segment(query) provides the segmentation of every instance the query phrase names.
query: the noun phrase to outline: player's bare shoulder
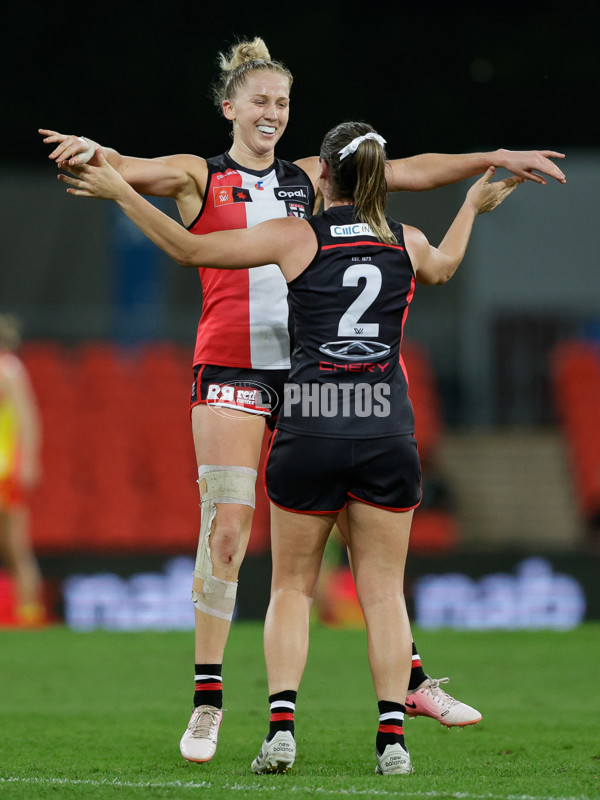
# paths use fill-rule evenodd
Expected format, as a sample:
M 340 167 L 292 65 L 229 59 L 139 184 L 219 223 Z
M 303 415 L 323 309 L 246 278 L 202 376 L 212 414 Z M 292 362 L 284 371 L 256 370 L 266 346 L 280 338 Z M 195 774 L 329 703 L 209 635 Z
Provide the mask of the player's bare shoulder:
M 197 190 L 201 197 L 203 196 L 208 178 L 208 167 L 206 159 L 197 155 L 189 154 L 179 154 L 175 155 L 165 156 L 157 160 L 161 161 L 173 170 L 180 174 L 182 188 L 185 183 L 193 182 L 196 186 Z
M 430 249 L 430 245 L 424 233 L 419 229 L 413 226 L 403 223 L 403 232 L 406 249 L 411 260 L 416 275 L 422 263 L 429 254 Z
M 319 166 L 319 159 L 316 155 L 315 156 L 307 157 L 294 161 L 295 165 L 303 170 L 307 174 L 311 181 L 316 192 L 317 189 L 317 185 L 320 173 Z
M 148 168 L 144 170 L 144 177 L 148 178 L 146 184 L 151 190 L 147 193 L 162 196 L 170 196 L 176 201 L 182 221 L 186 225 L 191 224 L 201 209 L 208 179 L 208 167 L 206 159 L 196 155 L 188 154 L 177 154 L 164 156 L 147 160 Z M 144 193 L 141 180 L 135 187 L 139 192 Z

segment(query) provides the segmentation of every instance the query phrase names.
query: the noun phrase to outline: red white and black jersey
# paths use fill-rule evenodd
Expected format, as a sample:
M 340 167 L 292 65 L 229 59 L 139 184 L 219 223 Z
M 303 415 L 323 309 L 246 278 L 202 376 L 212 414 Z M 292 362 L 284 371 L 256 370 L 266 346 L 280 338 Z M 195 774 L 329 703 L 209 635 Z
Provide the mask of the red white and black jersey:
M 287 369 L 290 365 L 287 290 L 286 283 L 278 266 L 272 264 L 247 270 L 223 270 L 199 268 L 203 294 L 202 313 L 198 328 L 193 365 L 210 364 L 231 367 L 265 369 Z M 197 218 L 188 229 L 194 234 L 204 234 L 212 231 L 247 228 L 267 220 L 289 216 L 308 218 L 312 213 L 315 199 L 313 186 L 307 174 L 293 163 L 275 159 L 271 167 L 264 170 L 250 170 L 235 163 L 226 153 L 207 160 L 209 174 L 202 208 Z
M 398 241 L 397 246 L 380 243 L 368 226 L 356 220 L 353 205 L 332 208 L 308 220 L 316 233 L 319 246 L 315 258 L 302 273 L 288 284 L 288 296 L 295 343 L 291 368 L 278 421 L 279 429 L 301 434 L 340 438 L 373 438 L 414 432 L 413 410 L 408 395 L 408 380 L 400 352 L 404 326 L 415 287 L 414 271 L 404 243 L 403 226 L 392 220 L 387 220 Z

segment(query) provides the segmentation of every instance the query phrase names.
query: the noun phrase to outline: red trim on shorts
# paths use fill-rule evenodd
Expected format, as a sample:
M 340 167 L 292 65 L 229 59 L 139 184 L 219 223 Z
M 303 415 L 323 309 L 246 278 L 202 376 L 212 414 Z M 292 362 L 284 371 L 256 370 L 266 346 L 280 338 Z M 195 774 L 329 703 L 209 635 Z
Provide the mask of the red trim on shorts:
M 404 731 L 403 732 L 403 727 L 395 725 L 380 724 L 378 728 L 378 732 L 385 733 L 391 733 L 399 735 L 403 735 Z
M 200 399 L 199 399 L 195 402 L 190 404 L 190 416 L 192 411 L 196 406 L 202 405 L 206 405 L 206 402 Z
M 374 503 L 367 501 L 348 492 L 348 496 L 355 500 L 361 502 L 370 506 L 397 513 L 405 512 L 416 509 L 420 505 L 422 501 L 422 496 L 418 503 L 412 506 L 404 508 L 390 507 L 385 506 Z
M 202 373 L 206 365 L 202 364 L 200 367 L 195 379 L 196 389 L 199 385 Z M 190 402 L 190 418 L 193 408 L 202 403 L 201 397 L 194 402 Z M 194 367 L 195 369 L 195 364 Z
M 267 487 L 266 476 L 266 471 L 269 458 L 279 429 L 276 428 L 273 432 L 269 445 L 265 460 L 263 472 L 263 483 L 266 495 L 271 503 L 276 507 L 291 513 L 295 513 L 309 515 L 319 515 L 335 514 L 339 513 L 347 507 L 347 501 L 343 506 L 338 509 L 332 510 L 300 510 L 287 507 L 280 504 L 273 500 L 269 494 Z M 406 512 L 417 508 L 422 503 L 422 489 L 421 491 L 421 497 L 415 505 L 406 508 L 388 507 L 367 501 L 348 492 L 347 496 L 352 499 L 363 503 L 369 506 L 396 513 Z M 419 485 L 422 486 L 422 478 Z
M 347 504 L 344 504 L 340 509 L 332 510 L 317 511 L 309 510 L 299 510 L 286 507 L 279 504 L 274 501 L 269 495 L 267 490 L 267 495 L 269 498 L 270 502 L 278 508 L 293 513 L 309 515 L 319 515 L 336 514 L 340 512 L 345 509 Z

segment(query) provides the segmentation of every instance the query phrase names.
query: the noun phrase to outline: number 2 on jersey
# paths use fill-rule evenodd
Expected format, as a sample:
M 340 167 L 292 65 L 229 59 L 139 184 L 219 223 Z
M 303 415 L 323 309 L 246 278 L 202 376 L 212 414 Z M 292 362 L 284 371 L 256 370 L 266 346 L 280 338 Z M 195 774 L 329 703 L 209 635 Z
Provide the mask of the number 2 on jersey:
M 379 336 L 379 323 L 360 322 L 362 316 L 377 298 L 382 286 L 382 277 L 379 268 L 372 263 L 354 264 L 345 270 L 342 282 L 342 286 L 358 286 L 360 279 L 365 279 L 365 284 L 363 289 L 341 317 L 338 328 L 338 336 L 343 337 L 355 336 L 374 337 Z

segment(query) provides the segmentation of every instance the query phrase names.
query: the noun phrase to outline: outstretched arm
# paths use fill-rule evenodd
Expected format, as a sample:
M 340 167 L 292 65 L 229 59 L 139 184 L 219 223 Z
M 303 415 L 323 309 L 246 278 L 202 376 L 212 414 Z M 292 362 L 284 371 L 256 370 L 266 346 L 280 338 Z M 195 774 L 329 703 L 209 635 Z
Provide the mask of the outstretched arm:
M 80 167 L 83 163 L 81 158 L 92 145 L 96 151 L 100 147 L 105 159 L 136 191 L 149 196 L 172 197 L 177 201 L 184 224 L 189 224 L 197 215 L 204 192 L 207 176 L 206 160 L 197 156 L 183 154 L 150 159 L 122 155 L 114 149 L 102 146 L 87 137 L 67 135 L 48 129 L 38 129 L 45 144 L 55 145 L 48 157 L 61 169 L 73 172 L 73 168 Z
M 430 190 L 481 174 L 491 166 L 504 168 L 523 179 L 546 185 L 544 174 L 564 184 L 566 180 L 564 173 L 551 159 L 563 159 L 565 154 L 550 150 L 513 151 L 500 149 L 492 152 L 459 155 L 449 154 L 428 153 L 407 158 L 388 161 L 387 183 L 389 191 L 409 190 L 414 191 Z
M 447 282 L 453 275 L 463 259 L 475 219 L 480 214 L 491 211 L 504 201 L 524 179 L 517 177 L 511 177 L 491 183 L 495 171 L 495 167 L 490 167 L 482 177 L 471 186 L 458 213 L 438 248 L 431 246 L 422 232 L 410 226 L 405 226 L 405 241 L 418 282 L 424 284 L 438 284 Z
M 67 192 L 73 195 L 113 200 L 143 233 L 176 262 L 185 267 L 208 267 L 220 269 L 239 269 L 277 263 L 289 281 L 312 259 L 316 250 L 316 239 L 307 221 L 289 217 L 264 222 L 246 229 L 218 231 L 203 235 L 192 234 L 137 193 L 105 159 L 101 147 L 95 154 L 87 165 L 72 168 L 76 176 L 59 174 L 58 179 L 69 185 Z

